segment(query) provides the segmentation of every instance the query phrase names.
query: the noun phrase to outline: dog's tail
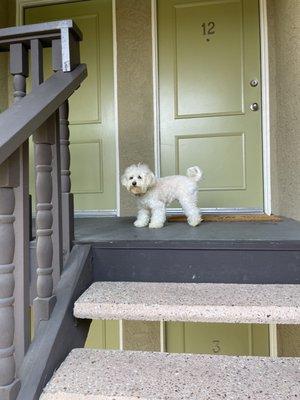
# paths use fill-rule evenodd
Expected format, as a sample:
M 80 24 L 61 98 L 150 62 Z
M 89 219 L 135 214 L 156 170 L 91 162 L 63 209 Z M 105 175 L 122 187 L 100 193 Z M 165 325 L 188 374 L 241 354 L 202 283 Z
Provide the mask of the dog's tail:
M 187 175 L 188 177 L 196 182 L 200 181 L 203 175 L 203 173 L 201 169 L 197 166 L 194 166 L 187 169 Z

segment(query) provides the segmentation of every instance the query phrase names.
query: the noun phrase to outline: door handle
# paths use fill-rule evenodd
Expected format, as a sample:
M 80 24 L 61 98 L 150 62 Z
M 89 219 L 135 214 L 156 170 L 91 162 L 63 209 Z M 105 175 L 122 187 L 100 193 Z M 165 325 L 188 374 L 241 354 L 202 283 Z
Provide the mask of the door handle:
M 250 106 L 251 111 L 258 111 L 259 109 L 259 104 L 255 102 L 256 103 L 252 103 Z

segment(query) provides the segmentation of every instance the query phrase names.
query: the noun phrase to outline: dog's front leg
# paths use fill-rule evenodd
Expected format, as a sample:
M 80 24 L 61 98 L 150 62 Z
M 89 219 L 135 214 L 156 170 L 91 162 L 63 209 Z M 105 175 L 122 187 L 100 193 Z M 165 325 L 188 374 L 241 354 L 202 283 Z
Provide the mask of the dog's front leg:
M 138 212 L 137 218 L 135 222 L 134 221 L 134 226 L 137 227 L 145 227 L 149 224 L 150 218 L 150 211 L 146 209 L 140 209 Z
M 166 213 L 165 204 L 161 203 L 160 203 L 151 209 L 151 221 L 149 225 L 149 228 L 159 228 L 163 227 L 164 223 L 166 219 Z

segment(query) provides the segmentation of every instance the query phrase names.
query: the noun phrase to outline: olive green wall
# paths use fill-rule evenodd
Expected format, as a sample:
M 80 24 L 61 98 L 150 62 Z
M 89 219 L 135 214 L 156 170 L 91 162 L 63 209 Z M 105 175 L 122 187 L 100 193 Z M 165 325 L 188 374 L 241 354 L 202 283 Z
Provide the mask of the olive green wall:
M 2 53 L 0 56 L 0 94 L 1 92 L 0 101 L 0 112 L 1 112 L 7 108 L 8 104 L 8 84 L 7 80 L 8 72 L 8 67 L 7 62 L 8 60 L 7 55 Z M 8 0 L 1 0 L 0 3 L 0 26 L 1 28 L 9 26 L 8 25 Z
M 117 79 L 118 101 L 119 146 L 120 156 L 119 160 L 121 173 L 129 164 L 145 161 L 152 169 L 154 165 L 154 128 L 153 95 L 152 62 L 152 40 L 151 17 L 151 0 L 116 0 L 116 23 L 117 45 Z M 122 187 L 121 192 L 121 215 L 135 215 L 135 200 Z
M 272 155 L 273 191 L 274 209 L 282 215 L 300 220 L 300 182 L 299 178 L 300 172 L 300 76 L 300 0 L 268 0 L 270 47 L 271 99 L 271 119 Z
M 12 80 L 9 73 L 8 53 L 0 54 L 0 55 L 0 94 L 1 92 L 0 101 L 0 112 L 6 109 L 10 103 L 12 99 Z M 0 0 L 0 27 L 3 28 L 15 25 L 16 4 L 14 0 Z
M 300 182 L 298 178 L 300 171 L 300 160 L 299 156 L 300 144 L 300 120 L 299 109 L 300 95 L 299 90 L 300 82 L 300 70 L 298 66 L 300 59 L 300 0 L 267 0 L 269 41 L 270 71 L 271 141 L 272 207 L 274 212 L 300 220 Z M 117 60 L 118 118 L 119 128 L 120 168 L 121 172 L 131 162 L 146 161 L 153 169 L 154 165 L 154 140 L 153 136 L 154 126 L 152 72 L 151 0 L 116 0 Z M 0 26 L 6 26 L 15 25 L 15 0 L 0 0 Z M 1 54 L 0 63 L 0 87 L 1 91 L 0 110 L 4 109 L 7 105 L 7 86 L 5 80 L 7 73 L 7 61 L 5 56 Z M 133 215 L 135 211 L 135 201 L 122 187 L 121 192 L 121 215 Z

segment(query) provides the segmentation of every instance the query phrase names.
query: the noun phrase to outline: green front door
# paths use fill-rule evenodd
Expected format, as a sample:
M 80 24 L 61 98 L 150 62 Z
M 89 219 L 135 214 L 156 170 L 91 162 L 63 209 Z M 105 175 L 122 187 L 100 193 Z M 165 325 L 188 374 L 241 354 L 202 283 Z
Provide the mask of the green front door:
M 199 187 L 199 206 L 205 208 L 228 208 L 263 209 L 262 137 L 261 122 L 260 38 L 259 33 L 259 0 L 158 0 L 159 95 L 160 101 L 161 175 L 184 174 L 189 166 L 198 165 L 204 170 L 204 178 Z M 258 110 L 252 111 L 253 106 L 257 102 Z
M 71 143 L 70 147 L 71 153 L 72 191 L 75 196 L 75 209 L 80 210 L 114 210 L 116 206 L 116 167 L 114 109 L 113 70 L 112 8 L 112 0 L 89 0 L 87 1 L 28 8 L 25 13 L 25 23 L 29 24 L 61 19 L 73 19 L 82 31 L 84 39 L 80 46 L 81 56 L 81 61 L 88 65 L 88 77 L 77 92 L 70 98 L 70 119 Z M 45 52 L 45 63 L 48 69 L 48 74 L 51 75 L 51 56 L 50 50 Z

